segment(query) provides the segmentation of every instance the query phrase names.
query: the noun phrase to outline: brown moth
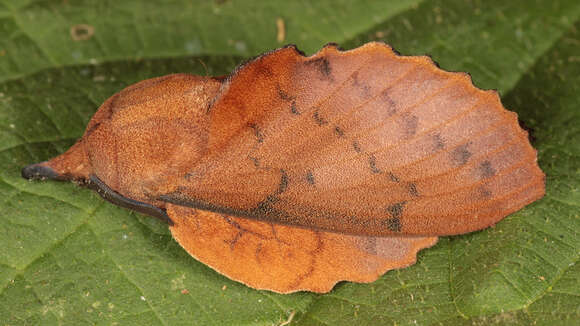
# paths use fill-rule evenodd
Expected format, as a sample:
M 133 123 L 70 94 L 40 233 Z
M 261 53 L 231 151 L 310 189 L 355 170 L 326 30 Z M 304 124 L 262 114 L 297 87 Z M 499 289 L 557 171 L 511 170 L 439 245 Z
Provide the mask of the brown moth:
M 172 234 L 186 251 L 218 272 L 254 288 L 286 293 L 303 290 L 327 293 L 339 281 L 372 282 L 388 270 L 414 264 L 417 251 L 435 244 L 438 236 L 460 234 L 483 229 L 545 195 L 544 177 L 526 132 L 519 127 L 516 114 L 504 109 L 496 92 L 474 88 L 469 74 L 441 71 L 428 56 L 400 56 L 384 43 L 370 43 L 346 52 L 331 44 L 307 58 L 292 45 L 264 54 L 238 67 L 228 78 L 177 74 L 141 81 L 110 97 L 94 115 L 81 139 L 65 153 L 49 161 L 24 167 L 22 175 L 30 179 L 76 180 L 89 186 L 110 202 L 168 221 Z

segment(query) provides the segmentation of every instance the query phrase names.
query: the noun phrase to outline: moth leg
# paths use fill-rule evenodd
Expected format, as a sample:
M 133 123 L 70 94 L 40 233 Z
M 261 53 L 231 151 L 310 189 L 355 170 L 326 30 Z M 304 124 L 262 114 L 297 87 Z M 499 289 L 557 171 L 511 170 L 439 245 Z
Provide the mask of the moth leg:
M 123 196 L 112 189 L 102 181 L 95 175 L 91 174 L 87 183 L 87 187 L 97 192 L 104 199 L 116 205 L 155 217 L 166 222 L 171 226 L 174 226 L 173 222 L 167 214 L 165 210 L 144 202 L 137 201 Z

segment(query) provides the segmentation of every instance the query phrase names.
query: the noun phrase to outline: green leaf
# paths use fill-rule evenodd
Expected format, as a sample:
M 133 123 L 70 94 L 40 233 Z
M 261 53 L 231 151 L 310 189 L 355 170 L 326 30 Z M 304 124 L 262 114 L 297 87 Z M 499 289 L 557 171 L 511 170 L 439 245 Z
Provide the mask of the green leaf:
M 267 1 L 203 1 L 167 0 L 155 2 L 125 1 L 0 1 L 0 282 L 0 319 L 4 325 L 80 325 L 84 324 L 151 325 L 268 325 L 284 323 L 292 316 L 292 325 L 428 325 L 435 324 L 472 325 L 503 324 L 570 325 L 580 319 L 580 138 L 580 4 L 577 0 L 501 1 L 497 0 L 405 1 Z M 226 74 L 246 58 L 291 42 L 310 54 L 329 41 L 350 49 L 372 40 L 384 40 L 406 55 L 430 54 L 446 70 L 469 71 L 478 87 L 499 89 L 505 106 L 517 112 L 527 127 L 532 128 L 540 164 L 547 177 L 547 197 L 504 219 L 496 227 L 467 235 L 442 238 L 435 247 L 420 252 L 416 266 L 389 272 L 372 284 L 341 283 L 327 295 L 304 293 L 281 295 L 250 289 L 222 276 L 188 256 L 171 237 L 165 224 L 111 205 L 92 192 L 69 183 L 25 181 L 19 171 L 26 164 L 42 161 L 62 153 L 81 135 L 92 114 L 105 99 L 127 85 L 146 78 L 177 72 L 217 75 Z M 278 43 L 276 19 L 285 21 L 286 39 Z M 75 40 L 70 33 L 84 29 L 87 40 Z

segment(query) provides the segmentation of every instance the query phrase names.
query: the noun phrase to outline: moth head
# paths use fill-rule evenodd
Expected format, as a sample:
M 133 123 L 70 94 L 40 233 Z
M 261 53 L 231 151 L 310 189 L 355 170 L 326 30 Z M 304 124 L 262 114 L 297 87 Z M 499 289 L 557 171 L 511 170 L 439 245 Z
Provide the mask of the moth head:
M 30 165 L 21 170 L 24 178 L 31 179 L 73 180 L 82 183 L 88 182 L 92 174 L 112 189 L 124 196 L 138 200 L 146 200 L 147 189 L 167 182 L 172 178 L 183 175 L 189 167 L 202 157 L 207 149 L 207 109 L 221 85 L 221 80 L 208 77 L 203 77 L 185 74 L 175 74 L 143 81 L 128 87 L 106 100 L 101 106 L 90 121 L 83 136 L 66 152 L 48 161 Z

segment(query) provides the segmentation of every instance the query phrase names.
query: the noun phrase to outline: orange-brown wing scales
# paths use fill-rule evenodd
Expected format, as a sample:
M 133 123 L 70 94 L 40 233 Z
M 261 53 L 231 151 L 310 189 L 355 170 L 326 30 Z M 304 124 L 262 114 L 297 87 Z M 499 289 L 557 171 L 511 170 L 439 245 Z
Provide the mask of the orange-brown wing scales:
M 348 131 L 338 121 L 342 118 L 348 121 L 348 117 L 373 102 L 378 109 L 366 118 L 388 117 L 389 111 L 384 107 L 391 104 L 387 94 L 390 84 L 394 85 L 414 68 L 410 63 L 405 63 L 398 66 L 394 65 L 396 58 L 392 53 L 379 66 L 377 58 L 366 62 L 361 58 L 362 63 L 350 63 L 349 67 L 359 67 L 355 69 L 345 69 L 349 74 L 343 74 L 335 78 L 325 78 L 319 81 L 319 72 L 311 69 L 305 70 L 311 66 L 305 63 L 297 72 L 293 82 L 297 84 L 312 80 L 313 85 L 309 85 L 308 89 L 298 93 L 296 106 L 300 109 L 300 115 L 287 120 L 284 126 L 273 129 L 267 128 L 269 135 L 260 150 L 262 156 L 267 157 L 271 154 L 278 153 L 292 157 L 299 157 L 304 154 L 332 150 L 338 138 L 344 142 L 348 138 L 340 139 Z M 329 67 L 342 66 L 329 57 L 328 62 Z M 278 144 L 289 144 L 282 148 Z M 353 62 L 356 58 L 349 57 Z M 344 66 L 350 62 L 343 62 Z M 300 137 L 296 137 L 297 130 Z M 265 163 L 274 163 L 269 160 Z M 373 64 L 377 66 L 374 70 Z M 323 87 L 319 88 L 321 82 Z
M 188 253 L 227 277 L 239 281 L 256 289 L 266 289 L 281 293 L 288 293 L 304 290 L 316 292 L 329 292 L 338 281 L 371 282 L 389 270 L 414 264 L 418 250 L 431 246 L 437 242 L 437 237 L 412 237 L 408 238 L 392 237 L 381 238 L 343 235 L 274 224 L 213 213 L 169 204 L 166 210 L 175 224 L 170 227 L 173 236 Z
M 165 175 L 171 175 L 194 162 L 206 152 L 207 140 L 206 131 L 208 118 L 200 108 L 205 106 L 216 94 L 222 84 L 214 79 L 185 74 L 175 74 L 140 82 L 125 89 L 106 101 L 91 120 L 83 137 L 83 154 L 88 156 L 92 172 L 109 186 L 127 197 L 142 201 L 148 201 L 146 194 L 150 186 L 154 187 L 165 180 Z
M 352 234 L 383 236 L 392 234 L 425 235 L 457 234 L 477 230 L 493 224 L 508 214 L 541 197 L 544 192 L 543 175 L 536 162 L 536 153 L 527 140 L 527 135 L 518 125 L 516 115 L 504 109 L 496 93 L 475 88 L 467 74 L 445 72 L 439 69 L 426 57 L 400 57 L 384 44 L 370 43 L 358 49 L 342 52 L 330 45 L 311 57 L 303 57 L 292 48 L 285 48 L 261 57 L 245 65 L 225 83 L 210 110 L 210 154 L 191 170 L 194 177 L 181 180 L 175 191 L 161 198 L 171 202 L 279 223 Z

